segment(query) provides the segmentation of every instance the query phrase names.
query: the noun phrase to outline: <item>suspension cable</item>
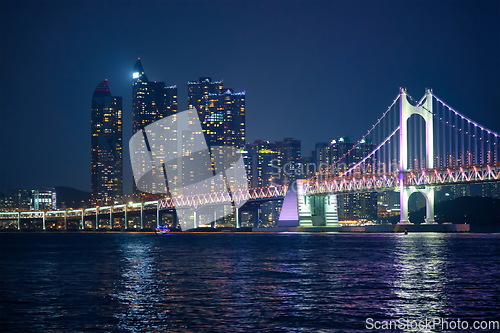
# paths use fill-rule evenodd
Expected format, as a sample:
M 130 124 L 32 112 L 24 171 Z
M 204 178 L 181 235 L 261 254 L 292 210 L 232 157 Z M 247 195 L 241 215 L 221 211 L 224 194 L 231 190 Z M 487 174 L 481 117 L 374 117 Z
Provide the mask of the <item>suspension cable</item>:
M 400 96 L 399 93 L 384 113 L 381 118 L 379 118 L 375 124 L 374 124 L 370 130 L 368 130 L 366 134 L 350 149 L 341 157 L 336 161 L 329 166 L 328 174 L 329 173 L 331 173 L 333 167 L 347 156 L 363 142 L 365 142 L 365 139 L 375 128 L 387 114 L 398 100 Z

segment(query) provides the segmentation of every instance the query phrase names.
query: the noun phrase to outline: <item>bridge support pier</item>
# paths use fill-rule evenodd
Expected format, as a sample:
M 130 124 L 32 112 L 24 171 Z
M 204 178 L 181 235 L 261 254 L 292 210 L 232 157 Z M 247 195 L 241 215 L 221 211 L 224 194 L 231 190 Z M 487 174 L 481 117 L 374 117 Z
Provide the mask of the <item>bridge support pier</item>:
M 299 226 L 304 227 L 313 226 L 312 217 L 311 204 L 310 199 L 306 195 L 306 189 L 305 187 L 306 181 L 302 179 L 297 179 L 297 198 L 298 208 L 299 222 Z
M 400 192 L 401 212 L 401 218 L 399 224 L 410 224 L 408 217 L 408 204 L 410 196 L 414 193 L 421 193 L 425 197 L 426 201 L 426 213 L 425 224 L 436 224 L 434 217 L 434 203 L 435 189 L 431 187 L 421 188 L 423 189 L 411 188 L 405 188 Z
M 156 213 L 156 227 L 159 228 L 160 226 L 160 210 L 157 204 Z
M 125 218 L 124 225 L 125 230 L 128 230 L 129 229 L 128 220 L 128 203 L 125 204 L 124 220 Z
M 143 206 L 143 202 L 141 202 L 140 209 L 140 222 L 141 230 L 145 229 L 144 228 L 144 217 Z
M 81 209 L 81 222 L 80 229 L 83 230 L 84 230 L 84 209 Z
M 240 214 L 240 210 L 236 205 L 235 207 L 235 216 L 236 228 L 241 228 L 241 221 Z
M 337 196 L 335 195 L 329 195 L 325 197 L 325 206 L 324 210 L 325 214 L 325 222 L 326 226 L 331 227 L 336 227 L 340 226 L 338 222 L 337 201 Z
M 299 222 L 300 227 L 326 226 L 331 227 L 335 227 L 339 226 L 337 208 L 337 197 L 333 194 L 318 195 L 307 197 L 306 194 L 305 184 L 306 184 L 305 180 L 297 180 L 297 198 Z

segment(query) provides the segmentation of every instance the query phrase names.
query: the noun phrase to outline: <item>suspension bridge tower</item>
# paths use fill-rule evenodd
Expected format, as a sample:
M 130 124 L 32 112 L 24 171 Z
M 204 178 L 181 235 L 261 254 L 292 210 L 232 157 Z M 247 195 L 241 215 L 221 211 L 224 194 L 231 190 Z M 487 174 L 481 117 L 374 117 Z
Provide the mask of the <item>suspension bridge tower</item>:
M 409 188 L 405 186 L 405 174 L 409 173 L 408 152 L 408 119 L 414 114 L 421 116 L 425 122 L 425 137 L 426 141 L 425 154 L 425 161 L 424 168 L 428 169 L 433 168 L 434 151 L 433 150 L 434 144 L 433 140 L 434 136 L 433 129 L 432 89 L 427 88 L 425 98 L 425 106 L 413 106 L 408 102 L 405 88 L 400 88 L 400 131 L 399 142 L 400 152 L 399 169 L 400 213 L 400 224 L 409 224 L 408 211 L 408 203 L 410 195 L 416 192 L 422 193 L 426 201 L 426 224 L 432 224 L 436 223 L 434 219 L 434 187 L 411 187 Z

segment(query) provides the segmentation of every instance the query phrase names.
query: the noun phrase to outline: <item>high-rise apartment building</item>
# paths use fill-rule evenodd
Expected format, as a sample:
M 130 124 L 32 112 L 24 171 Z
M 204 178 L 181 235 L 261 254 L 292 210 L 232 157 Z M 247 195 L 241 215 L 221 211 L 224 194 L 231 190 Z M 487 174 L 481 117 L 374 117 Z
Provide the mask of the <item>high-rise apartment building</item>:
M 274 143 L 274 149 L 278 154 L 278 160 L 280 167 L 281 171 L 280 180 L 281 180 L 280 184 L 288 184 L 301 177 L 299 177 L 302 171 L 299 168 L 301 157 L 301 141 L 290 138 L 286 138 L 282 141 L 278 141 Z
M 133 134 L 144 129 L 148 125 L 153 123 L 163 118 L 177 113 L 177 86 L 166 86 L 164 82 L 148 80 L 147 76 L 142 66 L 140 59 L 138 59 L 133 68 L 132 89 L 132 110 Z M 152 195 L 148 193 L 139 191 L 134 181 L 133 193 L 136 200 L 153 200 L 159 197 L 158 195 Z M 151 193 L 156 192 L 158 184 L 152 183 L 146 185 L 150 187 Z M 155 173 L 157 170 L 153 170 Z
M 490 183 L 485 183 L 481 184 L 481 196 L 483 197 L 500 198 L 500 182 L 492 182 Z
M 247 163 L 248 177 L 250 181 L 250 186 L 255 188 L 273 185 L 290 185 L 295 179 L 300 178 L 301 141 L 290 138 L 286 138 L 282 141 L 273 142 L 258 140 L 251 144 L 247 144 L 245 150 L 248 156 Z
M 357 146 L 351 141 L 349 137 L 341 137 L 331 141 L 330 147 L 324 144 L 318 144 L 315 155 L 318 173 L 319 176 L 325 178 L 336 177 L 343 173 L 366 157 L 376 146 L 369 140 L 363 141 Z M 378 215 L 377 206 L 377 192 L 367 192 L 365 193 L 355 193 L 338 195 L 338 215 L 341 220 L 355 220 L 363 222 L 376 220 Z
M 123 186 L 122 171 L 123 167 L 122 162 L 122 98 L 111 96 L 109 89 L 107 79 L 98 85 L 93 95 L 91 110 L 91 201 L 93 205 L 107 205 L 122 201 L 122 194 Z
M 257 188 L 264 187 L 276 184 L 281 174 L 279 169 L 278 154 L 275 149 L 274 144 L 267 141 L 257 140 L 251 144 L 247 144 L 246 149 L 248 156 L 247 173 L 251 188 Z
M 196 81 L 188 81 L 188 108 L 197 108 L 199 118 L 209 147 L 220 146 L 231 146 L 237 149 L 243 149 L 245 142 L 245 92 L 235 92 L 229 88 L 223 88 L 223 81 L 213 81 L 208 77 L 203 77 Z

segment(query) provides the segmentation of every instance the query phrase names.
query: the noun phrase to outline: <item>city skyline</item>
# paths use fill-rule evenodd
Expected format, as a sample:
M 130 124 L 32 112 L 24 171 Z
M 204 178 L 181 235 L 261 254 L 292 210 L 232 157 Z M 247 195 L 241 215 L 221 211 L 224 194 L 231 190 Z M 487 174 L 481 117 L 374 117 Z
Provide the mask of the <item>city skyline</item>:
M 433 10 L 428 19 L 398 14 L 422 11 L 420 3 L 369 2 L 269 2 L 249 2 L 237 5 L 226 2 L 190 2 L 193 8 L 177 2 L 139 4 L 131 2 L 122 8 L 114 3 L 106 2 L 97 6 L 83 2 L 65 3 L 2 2 L 2 31 L 12 31 L 2 35 L 1 124 L 0 149 L 2 155 L 0 189 L 68 186 L 88 191 L 90 187 L 88 127 L 89 100 L 95 86 L 107 78 L 117 96 L 123 96 L 124 143 L 131 134 L 131 100 L 130 83 L 132 63 L 139 57 L 145 60 L 146 71 L 156 80 L 163 80 L 181 87 L 191 79 L 206 75 L 230 82 L 235 91 L 245 91 L 249 97 L 246 107 L 247 114 L 246 143 L 257 139 L 277 141 L 289 136 L 301 140 L 303 156 L 313 149 L 316 142 L 328 142 L 335 137 L 347 135 L 357 140 L 397 95 L 399 86 L 406 86 L 410 94 L 420 96 L 426 87 L 431 87 L 437 95 L 459 111 L 498 132 L 499 128 L 500 55 L 497 2 L 441 2 L 425 4 Z M 102 53 L 103 46 L 93 38 L 104 31 L 120 42 L 120 50 Z M 132 42 L 139 32 L 153 31 L 166 17 L 171 19 L 166 32 Z M 230 42 L 215 43 L 201 27 L 210 24 Z M 153 38 L 165 38 L 170 49 L 156 52 Z M 126 23 L 141 15 L 149 18 L 145 28 Z M 131 189 L 130 165 L 124 165 L 124 187 Z M 187 91 L 183 87 L 179 91 L 180 111 L 187 105 Z M 117 9 L 107 22 L 100 13 Z M 83 22 L 86 16 L 94 17 L 95 27 Z M 97 43 L 90 51 L 84 50 L 92 41 Z

